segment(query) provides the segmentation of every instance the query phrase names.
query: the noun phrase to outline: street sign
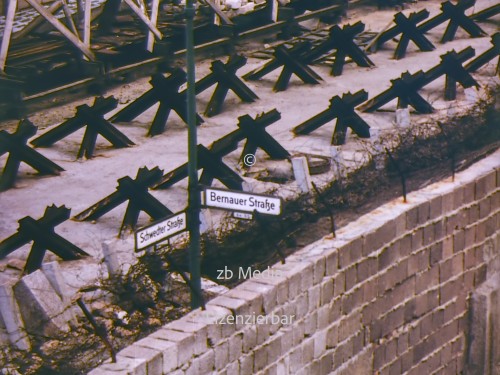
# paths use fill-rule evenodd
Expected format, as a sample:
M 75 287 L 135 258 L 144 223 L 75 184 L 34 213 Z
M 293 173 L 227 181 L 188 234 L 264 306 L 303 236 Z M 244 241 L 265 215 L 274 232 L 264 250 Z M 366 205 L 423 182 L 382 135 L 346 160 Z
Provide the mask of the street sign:
M 239 212 L 235 211 L 234 213 L 233 211 L 233 217 L 236 218 L 246 220 L 251 220 L 253 219 L 253 215 L 251 213 L 247 213 Z
M 204 191 L 204 204 L 209 207 L 224 209 L 233 211 L 246 212 L 252 212 L 256 211 L 263 214 L 272 215 L 280 215 L 282 203 L 281 198 L 262 195 L 251 194 L 234 191 L 210 188 L 206 188 Z
M 158 243 L 181 232 L 186 230 L 187 228 L 186 212 L 181 212 L 156 222 L 146 227 L 140 229 L 135 232 L 135 249 L 138 251 Z

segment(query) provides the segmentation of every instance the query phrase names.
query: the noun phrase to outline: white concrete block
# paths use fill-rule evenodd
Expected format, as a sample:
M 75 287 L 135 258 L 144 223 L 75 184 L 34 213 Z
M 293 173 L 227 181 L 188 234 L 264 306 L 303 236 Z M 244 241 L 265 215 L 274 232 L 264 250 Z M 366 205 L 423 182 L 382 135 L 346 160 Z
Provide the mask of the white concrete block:
M 248 354 L 250 355 L 243 355 L 239 358 L 238 362 L 239 368 L 239 372 L 235 372 L 233 373 L 246 374 L 252 374 L 254 373 L 254 369 L 253 364 L 254 360 L 253 355 Z
M 118 353 L 117 354 L 118 361 L 120 357 L 124 357 L 136 360 L 144 361 L 146 365 L 147 370 L 147 374 L 163 374 L 163 359 L 161 351 L 154 348 L 150 348 L 136 345 L 135 344 L 125 348 Z
M 176 344 L 172 342 L 155 338 L 149 336 L 136 342 L 135 345 L 148 348 L 155 349 L 161 352 L 163 360 L 162 362 L 163 366 L 163 373 L 168 373 L 178 367 L 177 359 L 178 355 L 178 349 Z
M 410 118 L 410 111 L 408 107 L 406 108 L 400 108 L 396 110 L 396 123 L 397 125 L 402 127 L 406 127 L 410 126 L 411 123 Z
M 65 300 L 69 300 L 70 296 L 70 291 L 65 280 L 63 276 L 58 262 L 49 262 L 43 264 L 41 269 L 52 286 L 61 299 Z
M 19 308 L 16 302 L 12 288 L 10 285 L 0 285 L 0 315 L 5 326 L 10 342 L 18 348 L 24 350 L 28 350 L 31 348 L 29 339 L 25 330 L 23 322 Z
M 190 361 L 194 354 L 194 335 L 187 333 L 168 329 L 168 324 L 161 329 L 149 336 L 155 338 L 172 342 L 176 344 L 178 350 L 177 353 L 177 363 L 180 364 L 185 363 Z
M 171 330 L 178 331 L 191 334 L 194 338 L 194 342 L 192 345 L 195 356 L 198 356 L 207 351 L 207 329 L 206 324 L 202 323 L 198 323 L 191 321 L 184 317 L 168 324 L 168 328 Z
M 77 312 L 76 305 L 72 306 L 72 294 L 64 277 L 58 262 L 50 262 L 43 264 L 41 269 L 47 278 L 54 289 L 61 299 L 64 304 L 66 317 L 67 321 L 75 321 Z
M 112 245 L 112 241 L 104 241 L 101 246 L 102 246 L 102 250 L 105 264 L 108 270 L 109 276 L 116 276 L 122 273 L 122 267 L 120 263 L 116 249 Z
M 214 349 L 213 351 L 212 349 L 200 356 L 197 360 L 199 363 L 199 373 L 202 374 L 208 374 L 212 373 L 215 369 L 215 356 Z
M 287 364 L 284 359 L 282 361 L 278 362 L 276 371 L 277 375 L 285 375 L 290 373 L 289 370 L 289 366 L 288 368 Z
M 292 165 L 294 173 L 295 179 L 301 192 L 306 193 L 310 192 L 312 188 L 312 183 L 310 175 L 306 157 L 293 157 L 292 160 Z
M 228 363 L 229 357 L 229 345 L 228 341 L 225 341 L 215 347 L 214 350 L 215 355 L 214 358 L 214 363 L 216 370 L 220 370 L 224 368 Z
M 277 294 L 278 288 L 277 286 L 260 283 L 251 280 L 241 284 L 240 288 L 258 293 L 262 296 L 263 302 L 263 312 L 267 314 L 271 313 L 276 306 L 277 302 Z
M 325 352 L 326 348 L 326 336 L 327 330 L 322 330 L 324 331 L 317 332 L 314 336 L 314 358 L 318 358 L 322 356 Z
M 243 335 L 244 334 L 240 333 L 239 334 L 232 336 L 229 341 L 229 362 L 234 362 L 238 360 L 241 356 L 243 352 Z
M 13 288 L 16 299 L 27 331 L 45 335 L 51 335 L 56 334 L 60 331 L 68 331 L 68 314 L 65 313 L 66 308 L 65 304 L 56 292 L 47 278 L 41 270 L 36 271 L 23 277 Z

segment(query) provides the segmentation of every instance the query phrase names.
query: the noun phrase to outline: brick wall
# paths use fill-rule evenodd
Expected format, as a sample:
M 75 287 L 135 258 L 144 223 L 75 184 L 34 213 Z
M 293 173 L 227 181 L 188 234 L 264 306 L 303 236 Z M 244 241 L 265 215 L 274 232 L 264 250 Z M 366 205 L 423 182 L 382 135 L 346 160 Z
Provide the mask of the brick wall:
M 500 251 L 498 231 L 500 227 L 500 150 L 456 176 L 455 182 L 446 180 L 409 195 L 407 204 L 397 200 L 384 205 L 338 231 L 337 238 L 324 238 L 289 257 L 284 265 L 274 265 L 272 277 L 248 280 L 226 294 L 209 301 L 206 311 L 195 311 L 121 351 L 116 364 L 103 364 L 90 374 L 295 374 L 458 374 L 463 369 L 468 325 L 467 315 L 470 293 L 500 268 Z M 293 324 L 219 324 L 222 317 L 272 313 L 280 318 L 294 316 Z

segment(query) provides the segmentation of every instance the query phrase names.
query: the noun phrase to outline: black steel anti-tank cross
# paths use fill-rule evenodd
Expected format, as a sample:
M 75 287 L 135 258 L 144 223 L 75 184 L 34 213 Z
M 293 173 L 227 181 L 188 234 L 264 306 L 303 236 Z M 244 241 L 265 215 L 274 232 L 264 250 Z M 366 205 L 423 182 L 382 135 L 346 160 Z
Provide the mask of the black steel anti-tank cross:
M 119 179 L 116 191 L 87 209 L 75 216 L 74 219 L 80 221 L 91 221 L 99 218 L 123 203 L 128 200 L 128 204 L 119 233 L 120 237 L 125 230 L 132 230 L 136 227 L 140 212 L 144 210 L 152 219 L 157 220 L 172 214 L 170 210 L 148 192 L 148 188 L 156 184 L 161 180 L 163 173 L 158 167 L 151 169 L 144 167 L 139 169 L 136 178 L 133 179 L 128 176 Z
M 465 15 L 465 11 L 475 5 L 476 0 L 464 0 L 454 4 L 449 1 L 447 1 L 441 4 L 441 13 L 433 18 L 420 25 L 418 29 L 424 32 L 426 32 L 447 21 L 449 22 L 440 43 L 445 43 L 453 40 L 458 29 L 460 27 L 466 31 L 471 37 L 478 37 L 487 35 L 472 19 Z
M 459 53 L 451 51 L 441 56 L 441 64 L 445 72 L 446 77 L 445 86 L 445 100 L 456 100 L 456 86 L 458 82 L 462 87 L 467 88 L 474 87 L 479 88 L 480 85 L 462 65 L 462 62 L 474 56 L 475 52 L 472 47 L 469 47 Z
M 364 31 L 365 26 L 361 21 L 351 25 L 344 25 L 341 29 L 338 25 L 334 25 L 329 31 L 328 38 L 316 47 L 312 48 L 304 57 L 306 61 L 311 62 L 318 59 L 325 54 L 336 49 L 334 62 L 331 71 L 331 75 L 335 76 L 339 76 L 343 73 L 343 68 L 346 62 L 346 58 L 349 57 L 360 67 L 370 67 L 375 65 L 368 57 L 364 51 L 354 42 L 354 37 Z
M 0 191 L 4 191 L 10 188 L 14 185 L 21 162 L 24 162 L 32 167 L 41 174 L 48 174 L 57 175 L 65 169 L 62 168 L 31 148 L 26 144 L 29 138 L 36 134 L 38 128 L 27 120 L 23 120 L 18 123 L 16 131 L 12 134 L 5 131 L 0 131 L 0 156 L 7 153 L 9 154 L 4 168 L 0 178 Z
M 354 108 L 367 100 L 368 94 L 365 90 L 361 90 L 353 94 L 349 92 L 342 95 L 342 97 L 338 96 L 334 96 L 330 101 L 330 106 L 324 111 L 316 115 L 293 129 L 293 134 L 308 134 L 331 121 L 337 118 L 337 121 L 331 143 L 333 145 L 341 145 L 345 143 L 347 128 L 350 127 L 360 138 L 370 138 L 369 125 L 355 112 Z
M 357 108 L 365 112 L 372 112 L 380 108 L 394 99 L 398 97 L 398 108 L 405 108 L 410 104 L 417 112 L 426 114 L 434 111 L 432 105 L 419 95 L 418 92 L 425 84 L 426 75 L 423 71 L 419 71 L 413 75 L 408 72 L 403 73 L 400 78 L 391 80 L 391 87 L 377 96 L 366 102 Z
M 158 135 L 164 132 L 171 110 L 175 111 L 183 121 L 187 124 L 187 109 L 186 92 L 179 92 L 180 86 L 186 82 L 186 74 L 182 69 L 178 68 L 173 71 L 167 78 L 160 74 L 154 75 L 150 81 L 152 88 L 127 106 L 111 117 L 111 121 L 120 122 L 126 122 L 131 121 L 154 105 L 159 102 L 160 104 L 148 133 L 148 137 Z M 204 120 L 197 114 L 196 121 L 197 125 L 201 124 Z
M 500 14 L 500 4 L 496 4 L 488 8 L 482 10 L 470 16 L 473 20 L 480 21 L 484 21 L 497 15 Z
M 465 65 L 465 69 L 469 72 L 474 72 L 483 66 L 487 64 L 487 63 L 500 55 L 500 31 L 492 36 L 491 42 L 493 46 L 482 54 L 476 57 L 476 58 Z M 497 63 L 496 74 L 500 73 L 500 58 Z
M 421 87 L 425 86 L 443 75 L 446 75 L 445 92 L 445 100 L 454 100 L 456 95 L 456 82 L 460 83 L 465 88 L 474 86 L 479 87 L 479 85 L 461 64 L 475 55 L 475 51 L 472 47 L 468 47 L 458 53 L 453 50 L 441 56 L 441 62 L 437 65 L 425 72 L 423 80 L 420 83 Z
M 313 84 L 319 84 L 319 82 L 322 78 L 307 66 L 307 61 L 304 56 L 311 49 L 311 42 L 305 41 L 298 43 L 289 49 L 283 45 L 276 46 L 273 54 L 274 58 L 269 62 L 263 65 L 262 67 L 250 72 L 242 77 L 246 80 L 257 80 L 263 77 L 269 73 L 281 67 L 283 67 L 282 71 L 273 89 L 275 91 L 283 91 L 287 89 L 290 79 L 293 74 L 297 75 L 304 83 Z
M 411 13 L 408 18 L 402 13 L 397 13 L 394 17 L 395 26 L 381 34 L 378 38 L 376 43 L 376 47 L 379 48 L 388 41 L 401 34 L 400 39 L 394 54 L 394 58 L 398 60 L 405 56 L 410 40 L 414 42 L 418 46 L 421 51 L 431 51 L 435 49 L 434 45 L 425 37 L 423 31 L 418 29 L 417 24 L 429 16 L 429 12 L 427 10 L 423 10 L 416 13 Z
M 200 177 L 199 183 L 204 186 L 211 186 L 214 179 L 218 179 L 223 184 L 230 189 L 242 190 L 242 185 L 243 179 L 223 162 L 221 157 L 212 151 L 206 148 L 202 145 L 198 145 L 198 157 L 201 162 L 200 167 L 204 169 Z
M 257 148 L 260 148 L 268 154 L 272 159 L 285 159 L 290 157 L 290 154 L 270 135 L 265 130 L 266 127 L 277 121 L 281 118 L 280 113 L 275 109 L 262 114 L 254 119 L 247 115 L 239 117 L 238 129 L 230 133 L 213 143 L 209 149 L 201 145 L 198 145 L 198 151 L 199 169 L 203 169 L 203 173 L 200 182 L 208 186 L 216 178 L 229 188 L 241 190 L 243 179 L 236 173 L 224 164 L 222 159 L 224 156 L 237 149 L 239 142 L 246 140 L 240 160 L 247 154 L 254 154 Z M 154 188 L 167 188 L 187 177 L 188 170 L 186 164 L 183 165 L 164 175 L 163 180 Z
M 99 134 L 109 141 L 115 148 L 122 148 L 134 145 L 134 143 L 112 125 L 108 120 L 104 119 L 104 115 L 116 107 L 118 102 L 114 97 L 97 97 L 94 103 L 91 107 L 85 104 L 77 107 L 77 111 L 76 115 L 32 141 L 31 144 L 37 147 L 48 147 L 69 135 L 86 126 L 86 128 L 80 148 L 77 155 L 78 159 L 84 157 L 91 158 L 94 152 L 97 138 Z
M 54 227 L 66 221 L 70 216 L 70 209 L 64 206 L 58 207 L 53 205 L 46 207 L 44 214 L 40 219 L 36 220 L 29 216 L 27 216 L 19 220 L 19 228 L 17 233 L 4 240 L 0 244 L 0 260 L 9 254 L 32 241 L 34 241 L 25 265 L 24 272 L 28 274 L 33 272 L 41 267 L 46 251 L 49 250 L 64 260 L 75 260 L 90 255 L 59 235 L 55 232 Z
M 200 143 L 197 147 L 198 166 L 198 170 L 203 170 L 202 174 L 200 177 L 200 183 L 206 186 L 210 186 L 215 178 L 218 180 L 228 188 L 236 190 L 242 190 L 242 184 L 244 180 L 235 172 L 224 163 L 222 159 L 223 155 L 208 149 Z M 184 179 L 188 176 L 188 167 L 186 163 L 164 175 L 160 182 L 152 188 L 157 189 L 165 189 Z
M 207 106 L 204 114 L 209 117 L 216 115 L 221 113 L 223 104 L 229 90 L 231 90 L 244 102 L 249 103 L 258 99 L 258 97 L 240 78 L 236 76 L 236 71 L 246 64 L 247 59 L 242 56 L 236 55 L 229 58 L 228 62 L 225 64 L 218 60 L 212 62 L 211 67 L 211 73 L 205 77 L 196 82 L 195 89 L 196 95 L 216 84 L 217 85 Z
M 286 149 L 273 138 L 270 134 L 266 132 L 265 127 L 266 119 L 262 117 L 251 118 L 248 114 L 240 117 L 239 118 L 238 126 L 241 131 L 237 138 L 242 137 L 247 139 L 240 157 L 241 161 L 245 155 L 251 154 L 255 154 L 258 148 L 259 148 L 268 154 L 271 159 L 280 160 L 286 159 L 290 157 L 290 155 Z M 271 111 L 270 114 L 274 115 L 277 113 L 279 120 L 280 116 L 278 112 Z

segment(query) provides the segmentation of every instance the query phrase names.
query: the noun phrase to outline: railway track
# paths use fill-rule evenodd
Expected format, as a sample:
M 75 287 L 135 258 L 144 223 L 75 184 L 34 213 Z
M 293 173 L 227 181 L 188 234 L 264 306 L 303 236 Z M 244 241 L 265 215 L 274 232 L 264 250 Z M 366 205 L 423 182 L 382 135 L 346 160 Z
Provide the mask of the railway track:
M 116 15 L 110 16 L 105 4 L 93 20 L 91 48 L 96 57 L 95 61 L 90 61 L 61 35 L 53 32 L 42 24 L 21 38 L 15 38 L 10 48 L 4 75 L 0 75 L 0 119 L 20 118 L 31 112 L 48 107 L 55 102 L 59 104 L 90 94 L 100 93 L 117 84 L 159 71 L 163 72 L 185 55 L 183 13 L 182 7 L 169 4 L 158 18 L 157 27 L 164 37 L 157 42 L 152 53 L 144 48 L 148 32 L 145 24 L 125 10 L 121 10 Z M 304 13 L 306 7 L 282 7 L 276 21 L 271 21 L 269 3 L 251 13 L 234 17 L 229 24 L 224 22 L 220 25 L 214 24 L 214 14 L 209 6 L 199 5 L 195 21 L 195 48 L 198 56 L 202 57 L 217 50 L 228 53 L 238 48 L 237 44 L 262 36 L 279 33 L 284 38 L 307 31 L 298 24 L 311 18 L 328 17 L 330 21 L 346 10 L 342 0 L 329 0 L 321 2 L 326 6 L 317 6 L 310 12 Z

